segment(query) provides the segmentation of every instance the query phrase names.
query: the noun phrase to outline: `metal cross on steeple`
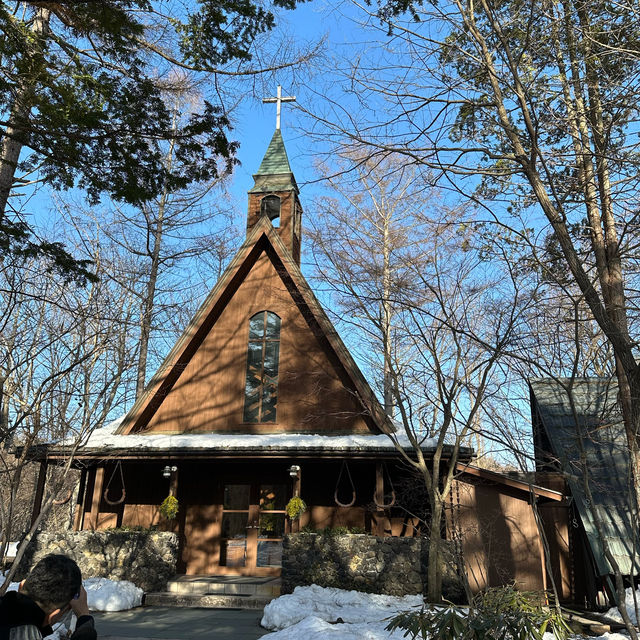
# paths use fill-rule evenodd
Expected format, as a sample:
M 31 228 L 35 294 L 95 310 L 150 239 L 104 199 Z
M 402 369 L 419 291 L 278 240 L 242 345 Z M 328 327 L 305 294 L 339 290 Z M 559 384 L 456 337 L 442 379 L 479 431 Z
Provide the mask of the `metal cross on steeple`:
M 281 93 L 281 87 L 282 86 L 278 85 L 277 90 L 277 97 L 263 98 L 263 103 L 277 103 L 277 109 L 276 130 L 280 130 L 281 112 L 281 106 L 282 102 L 292 102 L 297 100 L 295 96 L 282 97 Z

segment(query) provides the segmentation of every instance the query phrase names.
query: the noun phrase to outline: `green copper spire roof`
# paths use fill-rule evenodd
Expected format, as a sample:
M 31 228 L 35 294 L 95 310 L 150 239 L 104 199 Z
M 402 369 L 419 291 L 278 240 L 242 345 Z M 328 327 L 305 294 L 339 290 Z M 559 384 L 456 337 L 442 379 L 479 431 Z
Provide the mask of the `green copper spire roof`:
M 276 129 L 260 166 L 256 175 L 266 175 L 286 173 L 292 173 L 280 129 Z
M 284 144 L 280 129 L 276 129 L 260 166 L 256 174 L 254 174 L 255 186 L 248 192 L 285 191 L 293 189 L 298 192 L 297 185 L 289 164 L 287 153 Z

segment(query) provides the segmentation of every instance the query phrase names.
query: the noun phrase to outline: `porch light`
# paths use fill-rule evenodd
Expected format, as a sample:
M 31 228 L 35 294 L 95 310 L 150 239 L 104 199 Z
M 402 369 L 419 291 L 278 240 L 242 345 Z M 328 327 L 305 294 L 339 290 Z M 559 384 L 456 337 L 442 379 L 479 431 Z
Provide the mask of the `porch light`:
M 163 477 L 166 478 L 170 478 L 172 473 L 177 471 L 177 466 L 172 466 L 166 465 L 163 470 Z
M 289 475 L 293 478 L 297 478 L 300 471 L 300 466 L 298 465 L 293 465 L 288 469 Z

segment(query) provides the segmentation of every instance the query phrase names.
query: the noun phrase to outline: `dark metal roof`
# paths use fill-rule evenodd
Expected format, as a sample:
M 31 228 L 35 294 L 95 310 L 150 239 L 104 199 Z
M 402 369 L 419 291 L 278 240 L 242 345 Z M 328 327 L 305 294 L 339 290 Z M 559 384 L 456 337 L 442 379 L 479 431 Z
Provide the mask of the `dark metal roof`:
M 633 543 L 634 535 L 631 493 L 632 486 L 628 450 L 624 426 L 617 400 L 618 389 L 615 380 L 595 378 L 559 379 L 530 379 L 534 431 L 541 429 L 545 432 L 535 434 L 538 445 L 545 442 L 551 451 L 535 451 L 539 463 L 542 455 L 549 461 L 549 454 L 555 459 L 565 475 L 589 541 L 599 576 L 613 573 L 604 553 L 585 486 L 585 478 L 592 495 L 596 513 L 602 523 L 605 539 L 623 574 L 632 574 Z

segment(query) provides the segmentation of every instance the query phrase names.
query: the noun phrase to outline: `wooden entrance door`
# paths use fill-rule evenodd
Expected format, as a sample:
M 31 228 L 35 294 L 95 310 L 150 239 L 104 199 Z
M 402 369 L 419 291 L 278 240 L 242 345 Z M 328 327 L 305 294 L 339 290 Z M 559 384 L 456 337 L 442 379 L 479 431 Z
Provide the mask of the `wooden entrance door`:
M 220 553 L 220 568 L 226 573 L 235 573 L 247 575 L 278 575 L 280 571 L 282 552 L 282 541 L 285 530 L 286 514 L 285 509 L 289 488 L 286 484 L 266 483 L 249 483 L 231 482 L 224 484 Z

